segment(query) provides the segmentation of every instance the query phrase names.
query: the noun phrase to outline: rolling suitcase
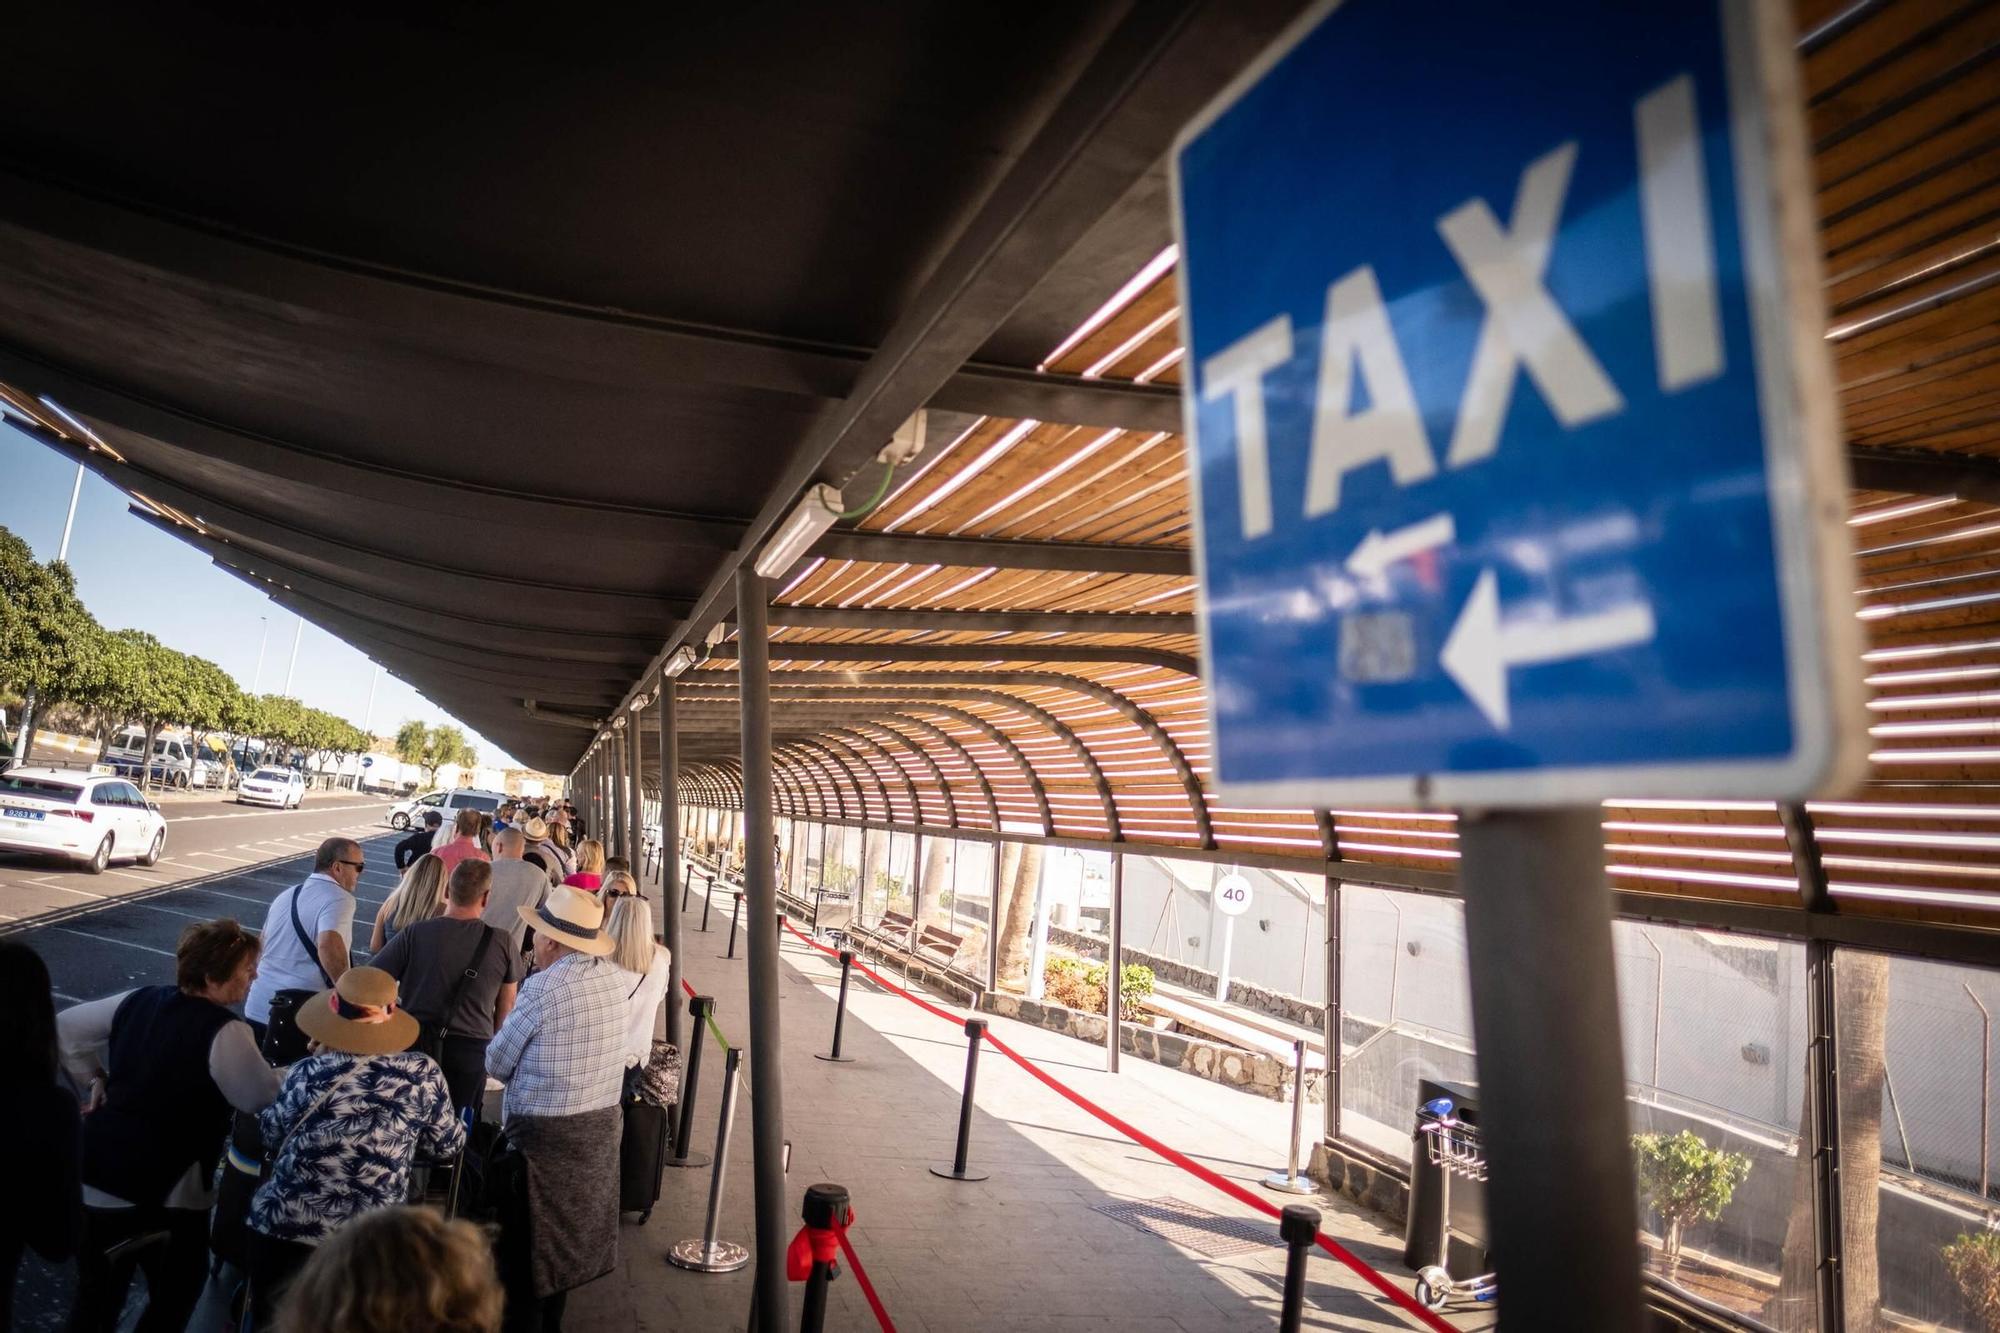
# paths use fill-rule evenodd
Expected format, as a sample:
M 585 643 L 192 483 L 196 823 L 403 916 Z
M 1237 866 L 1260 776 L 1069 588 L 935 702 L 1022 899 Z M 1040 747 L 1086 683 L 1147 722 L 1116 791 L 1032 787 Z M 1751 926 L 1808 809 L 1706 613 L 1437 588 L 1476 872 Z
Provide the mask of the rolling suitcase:
M 640 1225 L 645 1224 L 659 1198 L 669 1139 L 667 1109 L 628 1094 L 622 1101 L 623 1123 L 620 1150 L 620 1212 L 640 1212 Z

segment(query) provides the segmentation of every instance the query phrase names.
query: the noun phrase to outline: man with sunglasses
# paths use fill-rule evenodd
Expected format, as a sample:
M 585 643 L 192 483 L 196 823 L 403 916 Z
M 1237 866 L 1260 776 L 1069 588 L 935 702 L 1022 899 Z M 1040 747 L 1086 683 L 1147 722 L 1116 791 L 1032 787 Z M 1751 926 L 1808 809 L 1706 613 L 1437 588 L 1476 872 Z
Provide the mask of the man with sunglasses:
M 355 908 L 355 890 L 366 864 L 361 846 L 351 838 L 337 837 L 324 841 L 316 852 L 313 871 L 302 883 L 279 894 L 269 908 L 261 936 L 262 958 L 243 1012 L 262 1044 L 265 1038 L 274 996 L 284 991 L 317 992 L 331 987 L 350 966 L 350 945 Z

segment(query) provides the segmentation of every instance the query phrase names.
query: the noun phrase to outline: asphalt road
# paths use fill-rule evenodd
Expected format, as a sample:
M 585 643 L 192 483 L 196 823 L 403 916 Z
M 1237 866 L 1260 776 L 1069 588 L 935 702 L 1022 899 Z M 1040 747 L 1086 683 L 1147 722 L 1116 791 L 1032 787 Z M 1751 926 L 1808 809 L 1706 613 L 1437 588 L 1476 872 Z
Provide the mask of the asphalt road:
M 59 1008 L 137 986 L 171 982 L 175 941 L 189 922 L 230 915 L 257 931 L 273 898 L 309 873 L 313 851 L 328 835 L 345 834 L 361 841 L 368 866 L 357 889 L 357 933 L 363 945 L 376 909 L 395 884 L 392 847 L 403 835 L 387 829 L 387 803 L 337 792 L 315 796 L 298 812 L 259 810 L 217 800 L 176 801 L 165 806 L 168 823 L 167 855 L 152 869 L 118 866 L 96 877 L 54 861 L 0 853 L 0 936 L 24 940 L 42 954 L 50 969 Z M 16 1328 L 54 1331 L 64 1326 L 74 1284 L 73 1265 L 50 1266 L 29 1254 L 16 1287 Z M 143 1281 L 134 1282 L 134 1305 L 143 1299 Z
M 168 822 L 166 853 L 154 868 L 118 864 L 96 877 L 59 860 L 0 853 L 0 934 L 27 940 L 48 960 L 60 1006 L 134 986 L 171 980 L 172 949 L 181 929 L 191 921 L 230 915 L 257 929 L 272 897 L 308 873 L 311 853 L 326 836 L 389 837 L 385 803 L 344 793 L 318 795 L 296 812 L 263 810 L 220 800 L 177 801 L 164 806 Z M 390 859 L 393 840 L 369 849 L 369 866 L 357 893 L 367 917 L 396 883 Z

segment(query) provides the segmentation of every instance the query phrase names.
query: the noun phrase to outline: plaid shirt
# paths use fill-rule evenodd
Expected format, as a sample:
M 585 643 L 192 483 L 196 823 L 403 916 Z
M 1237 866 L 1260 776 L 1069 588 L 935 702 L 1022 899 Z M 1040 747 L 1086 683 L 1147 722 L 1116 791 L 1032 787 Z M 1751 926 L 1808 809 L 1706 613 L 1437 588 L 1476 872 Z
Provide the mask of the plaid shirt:
M 631 976 L 606 959 L 570 954 L 523 982 L 516 1004 L 487 1047 L 487 1070 L 506 1084 L 505 1117 L 573 1115 L 617 1105 L 622 1093 Z

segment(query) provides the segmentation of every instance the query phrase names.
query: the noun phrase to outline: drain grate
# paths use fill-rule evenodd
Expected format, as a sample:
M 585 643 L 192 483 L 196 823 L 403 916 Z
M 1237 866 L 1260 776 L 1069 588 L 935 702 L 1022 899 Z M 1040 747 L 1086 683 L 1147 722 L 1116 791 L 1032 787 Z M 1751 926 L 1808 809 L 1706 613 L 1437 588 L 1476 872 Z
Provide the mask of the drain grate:
M 1251 1253 L 1281 1244 L 1275 1223 L 1223 1216 L 1170 1196 L 1151 1199 L 1119 1200 L 1094 1206 L 1094 1210 L 1149 1234 L 1153 1234 L 1212 1258 L 1223 1258 Z

